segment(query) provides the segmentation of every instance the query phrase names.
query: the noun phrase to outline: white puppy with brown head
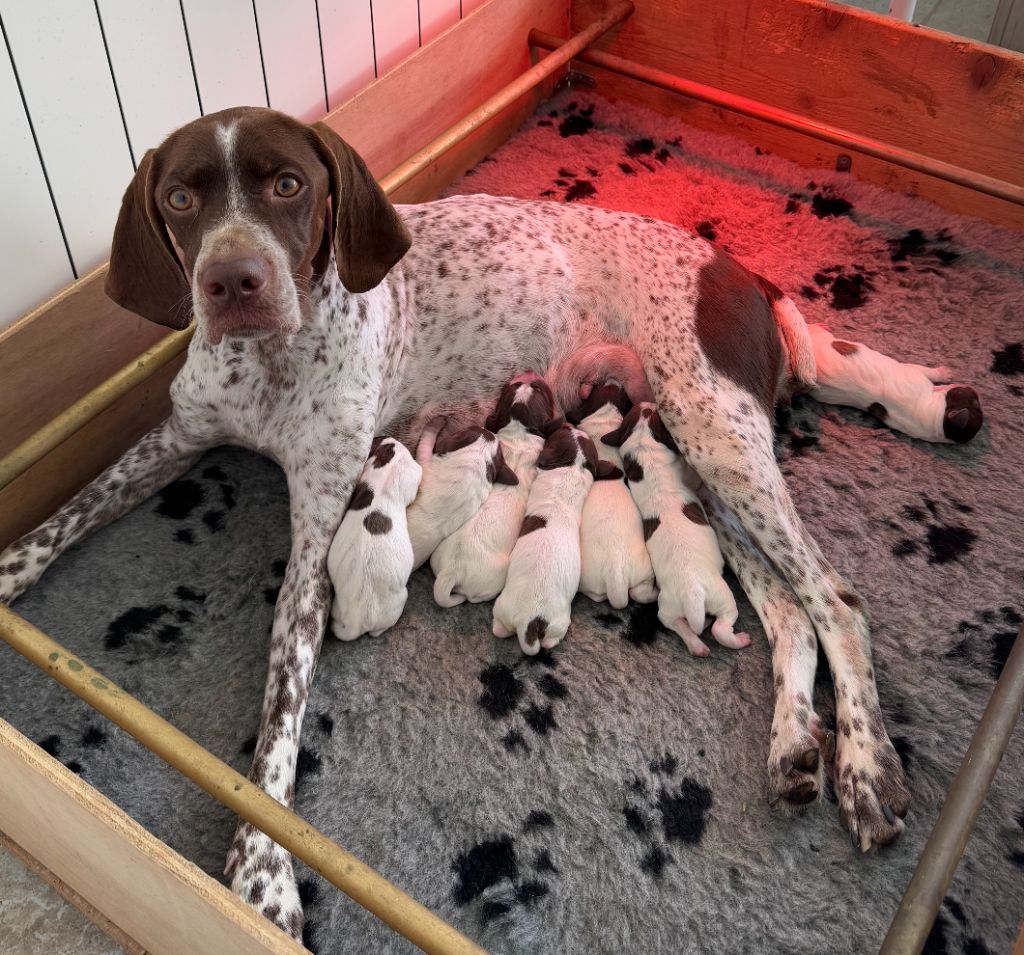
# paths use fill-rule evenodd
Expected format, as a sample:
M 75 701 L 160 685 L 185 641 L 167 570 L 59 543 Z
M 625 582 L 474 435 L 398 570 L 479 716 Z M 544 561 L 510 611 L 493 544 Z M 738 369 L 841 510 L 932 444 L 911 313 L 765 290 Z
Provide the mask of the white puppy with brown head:
M 443 540 L 467 522 L 480 508 L 494 484 L 517 485 L 519 480 L 504 460 L 501 443 L 489 429 L 475 426 L 438 437 L 446 422 L 442 416 L 428 422 L 417 448 L 417 459 L 423 471 L 418 493 L 407 511 L 407 522 L 414 555 L 413 570 L 421 566 Z
M 494 605 L 493 632 L 498 638 L 517 634 L 523 652 L 531 656 L 559 644 L 570 624 L 572 600 L 578 589 L 580 574 L 580 521 L 585 500 L 595 478 L 610 475 L 612 468 L 607 462 L 599 462 L 595 446 L 586 433 L 562 423 L 551 432 L 538 459 L 538 472 L 533 481 L 518 538 L 511 554 L 505 586 Z
M 407 529 L 406 510 L 416 495 L 421 476 L 421 467 L 402 444 L 390 438 L 374 438 L 370 455 L 354 488 L 349 505 L 329 551 L 327 563 L 335 594 L 331 614 L 331 632 L 340 640 L 353 640 L 365 633 L 377 635 L 394 625 L 400 617 L 407 599 L 407 582 L 413 566 L 413 550 Z
M 618 448 L 604 446 L 601 453 L 616 470 L 614 478 L 596 483 L 586 498 L 581 520 L 581 576 L 579 590 L 594 601 L 607 601 L 618 610 L 626 607 L 630 598 L 642 603 L 653 602 L 657 597 L 653 568 L 645 543 L 643 521 L 624 480 Z M 569 416 L 596 444 L 606 434 L 619 428 L 631 404 L 623 388 L 614 383 L 605 383 L 590 389 L 578 409 Z
M 554 415 L 554 402 L 551 390 L 544 380 L 534 372 L 524 372 L 511 379 L 502 389 L 496 407 L 486 422 L 486 428 L 495 433 L 501 444 L 505 462 L 518 479 L 518 485 L 495 483 L 479 510 L 460 528 L 443 540 L 431 556 L 431 566 L 435 574 L 434 597 L 439 606 L 452 607 L 466 600 L 474 603 L 494 599 L 505 585 L 509 559 L 526 509 L 528 497 L 544 442 L 543 431 Z
M 724 562 L 718 543 L 696 494 L 701 481 L 683 459 L 652 403 L 642 403 L 634 407 L 624 418 L 619 428 L 601 438 L 604 446 L 619 447 L 628 487 L 643 519 L 644 535 L 659 589 L 658 603 L 660 623 L 680 636 L 693 656 L 707 656 L 710 651 L 699 635 L 704 629 L 706 617 L 713 618 L 711 633 L 720 644 L 736 650 L 750 644 L 747 634 L 733 632 L 738 613 L 734 596 L 722 576 Z

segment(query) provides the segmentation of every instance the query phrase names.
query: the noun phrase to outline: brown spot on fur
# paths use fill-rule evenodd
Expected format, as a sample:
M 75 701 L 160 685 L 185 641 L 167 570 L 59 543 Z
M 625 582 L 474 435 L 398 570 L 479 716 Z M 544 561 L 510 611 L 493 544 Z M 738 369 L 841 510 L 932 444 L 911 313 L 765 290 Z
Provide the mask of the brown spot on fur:
M 611 404 L 623 415 L 627 414 L 631 408 L 631 403 L 624 389 L 619 385 L 606 383 L 592 389 L 587 399 L 582 402 L 580 406 L 567 415 L 568 420 L 577 425 L 583 420 L 601 409 L 606 405 Z
M 382 535 L 387 533 L 391 530 L 393 525 L 390 517 L 380 511 L 372 511 L 365 517 L 363 522 L 364 526 L 369 533 L 376 535 Z
M 623 468 L 627 481 L 634 483 L 642 481 L 644 477 L 644 471 L 642 466 L 633 455 L 627 453 L 622 457 L 623 464 Z
M 870 414 L 882 421 L 886 420 L 888 416 L 888 411 L 885 406 L 878 402 L 874 402 L 865 410 Z
M 846 356 L 854 354 L 858 351 L 858 346 L 854 343 L 836 339 L 831 342 L 832 348 L 842 356 Z
M 548 622 L 545 618 L 539 616 L 532 619 L 527 626 L 525 637 L 525 641 L 528 646 L 532 646 L 538 643 L 545 636 Z
M 519 422 L 532 432 L 539 434 L 543 434 L 543 426 L 554 416 L 554 399 L 550 387 L 539 376 L 528 381 L 510 381 L 503 387 L 494 410 L 485 423 L 488 429 L 497 432 L 514 420 Z
M 437 438 L 434 448 L 434 454 L 440 456 L 465 448 L 482 438 L 487 441 L 496 441 L 494 434 L 488 429 L 477 426 L 471 426 L 451 434 L 443 433 Z
M 547 524 L 546 520 L 543 516 L 527 514 L 524 518 L 518 536 L 522 537 L 536 530 L 543 529 Z
M 661 524 L 660 517 L 645 518 L 643 520 L 643 530 L 644 542 L 648 541 Z
M 854 610 L 863 613 L 866 609 L 863 599 L 856 593 L 845 591 L 838 591 L 838 597 L 842 602 Z
M 374 439 L 370 458 L 373 462 L 373 466 L 377 469 L 382 468 L 388 464 L 394 457 L 396 449 L 395 443 L 392 439 L 387 441 Z
M 369 506 L 372 502 L 374 498 L 374 492 L 365 482 L 359 481 L 354 488 L 349 505 L 349 510 L 361 510 Z
M 708 521 L 704 511 L 700 504 L 696 502 L 691 502 L 684 505 L 682 509 L 682 514 L 695 524 L 708 526 Z
M 713 259 L 701 268 L 698 282 L 695 330 L 704 354 L 715 369 L 754 396 L 770 414 L 777 398 L 777 389 L 783 365 L 783 353 L 778 329 L 769 300 L 761 284 L 735 260 L 716 250 Z

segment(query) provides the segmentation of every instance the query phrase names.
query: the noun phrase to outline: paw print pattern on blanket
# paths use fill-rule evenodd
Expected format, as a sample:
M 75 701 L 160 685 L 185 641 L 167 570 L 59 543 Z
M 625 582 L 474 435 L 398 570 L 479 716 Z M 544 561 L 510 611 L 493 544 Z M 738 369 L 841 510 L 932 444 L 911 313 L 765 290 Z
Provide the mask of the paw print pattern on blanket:
M 962 637 L 945 655 L 946 659 L 960 664 L 975 661 L 975 655 L 981 653 L 980 665 L 986 666 L 996 680 L 1001 674 L 1024 620 L 1024 616 L 1012 606 L 1003 606 L 998 609 L 988 609 L 976 612 L 972 620 L 963 620 L 958 624 L 957 631 Z
M 493 721 L 499 722 L 505 731 L 501 741 L 505 748 L 511 752 L 530 753 L 530 748 L 525 731 L 529 730 L 534 738 L 542 738 L 558 728 L 556 717 L 557 707 L 569 698 L 568 688 L 552 671 L 557 668 L 557 658 L 548 650 L 542 649 L 537 655 L 525 658 L 514 667 L 499 663 L 491 664 L 480 673 L 479 679 L 484 689 L 477 703 Z
M 959 561 L 970 554 L 978 535 L 971 529 L 960 522 L 960 518 L 951 514 L 968 515 L 974 510 L 971 506 L 958 501 L 952 501 L 947 505 L 942 505 L 926 496 L 921 497 L 922 505 L 904 505 L 902 517 L 917 527 L 914 531 L 915 536 L 904 536 L 892 548 L 892 555 L 903 558 L 927 552 L 927 563 L 942 564 Z M 889 527 L 903 531 L 903 526 L 898 521 L 888 521 Z
M 204 592 L 186 585 L 179 585 L 167 601 L 158 604 L 131 607 L 109 623 L 104 638 L 104 647 L 109 651 L 127 650 L 151 655 L 155 653 L 177 653 L 191 642 L 184 625 L 192 622 L 196 611 L 206 600 L 208 596 Z M 128 664 L 137 663 L 138 659 L 128 659 Z
M 454 857 L 452 867 L 455 874 L 454 899 L 459 906 L 477 905 L 481 923 L 488 923 L 509 913 L 517 906 L 532 907 L 549 894 L 561 870 L 552 856 L 548 835 L 557 827 L 554 817 L 546 810 L 533 810 L 524 819 L 516 836 L 506 832 L 486 837 Z
M 175 481 L 159 492 L 155 513 L 186 525 L 176 529 L 173 536 L 175 541 L 188 545 L 195 544 L 198 534 L 216 534 L 223 529 L 227 512 L 236 508 L 236 484 L 218 465 L 212 465 L 204 469 L 199 480 L 184 478 Z
M 671 850 L 700 844 L 707 822 L 707 812 L 713 807 L 713 793 L 709 788 L 687 775 L 678 780 L 679 762 L 675 756 L 667 752 L 649 762 L 646 774 L 638 774 L 624 783 L 627 793 L 620 809 L 626 830 L 637 838 L 645 848 L 640 864 L 640 869 L 653 879 L 659 878 L 667 866 L 675 861 Z

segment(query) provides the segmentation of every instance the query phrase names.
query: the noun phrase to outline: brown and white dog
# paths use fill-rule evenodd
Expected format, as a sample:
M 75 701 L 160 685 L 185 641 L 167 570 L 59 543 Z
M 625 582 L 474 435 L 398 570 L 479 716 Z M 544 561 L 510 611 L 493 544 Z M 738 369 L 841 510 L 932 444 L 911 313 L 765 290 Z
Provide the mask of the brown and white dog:
M 118 303 L 156 322 L 178 328 L 197 321 L 187 360 L 172 386 L 173 414 L 51 518 L 0 555 L 0 600 L 11 602 L 75 541 L 121 515 L 187 470 L 208 447 L 229 442 L 272 456 L 285 471 L 291 497 L 292 549 L 276 609 L 262 723 L 249 778 L 289 804 L 307 695 L 331 605 L 326 556 L 376 433 L 407 439 L 435 413 L 476 421 L 505 381 L 520 368 L 544 370 L 558 398 L 576 400 L 581 382 L 566 372 L 575 350 L 612 343 L 631 348 L 639 358 L 665 426 L 707 487 L 706 505 L 726 555 L 766 626 L 776 672 L 776 722 L 768 758 L 770 797 L 805 803 L 820 793 L 822 765 L 830 756 L 810 705 L 817 641 L 833 671 L 839 726 L 834 772 L 841 817 L 863 848 L 890 842 L 900 834 L 911 796 L 879 711 L 864 603 L 825 559 L 798 517 L 773 454 L 772 408 L 780 395 L 814 386 L 814 360 L 807 329 L 793 302 L 701 238 L 650 218 L 571 204 L 472 195 L 397 209 L 389 203 L 359 157 L 328 126 L 303 124 L 271 110 L 238 107 L 187 124 L 144 157 L 126 193 L 114 237 L 106 290 Z M 298 938 L 302 911 L 288 854 L 250 825 L 242 823 L 226 866 L 236 891 Z

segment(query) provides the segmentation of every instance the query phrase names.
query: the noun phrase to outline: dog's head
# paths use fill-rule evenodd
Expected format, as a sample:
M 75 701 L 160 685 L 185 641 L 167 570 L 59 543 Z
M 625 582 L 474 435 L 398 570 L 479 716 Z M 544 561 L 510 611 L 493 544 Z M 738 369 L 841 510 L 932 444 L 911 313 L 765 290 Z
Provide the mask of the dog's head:
M 567 419 L 572 423 L 577 425 L 609 404 L 617 409 L 620 414 L 624 416 L 630 411 L 632 405 L 623 387 L 615 382 L 606 381 L 601 384 L 592 388 L 586 398 L 582 399 L 580 404 L 566 415 Z
M 496 432 L 507 426 L 512 420 L 519 422 L 528 430 L 536 434 L 543 434 L 545 426 L 554 416 L 554 398 L 551 389 L 542 377 L 533 371 L 519 373 L 503 386 L 494 410 L 486 420 L 486 427 L 492 431 Z
M 594 443 L 586 433 L 567 423 L 563 422 L 551 430 L 547 437 L 537 463 L 539 470 L 551 470 L 573 467 L 587 471 L 596 480 L 605 480 L 616 479 L 622 476 L 622 471 L 608 461 L 600 460 Z
M 125 194 L 114 234 L 106 291 L 114 301 L 148 319 L 177 329 L 187 326 L 192 310 L 214 344 L 226 336 L 241 338 L 294 333 L 309 315 L 309 289 L 330 268 L 332 251 L 341 281 L 350 292 L 365 292 L 377 285 L 407 250 L 411 241 L 407 230 L 358 155 L 324 123 L 306 125 L 271 109 L 237 108 L 205 116 L 175 131 L 157 149 L 147 152 Z

